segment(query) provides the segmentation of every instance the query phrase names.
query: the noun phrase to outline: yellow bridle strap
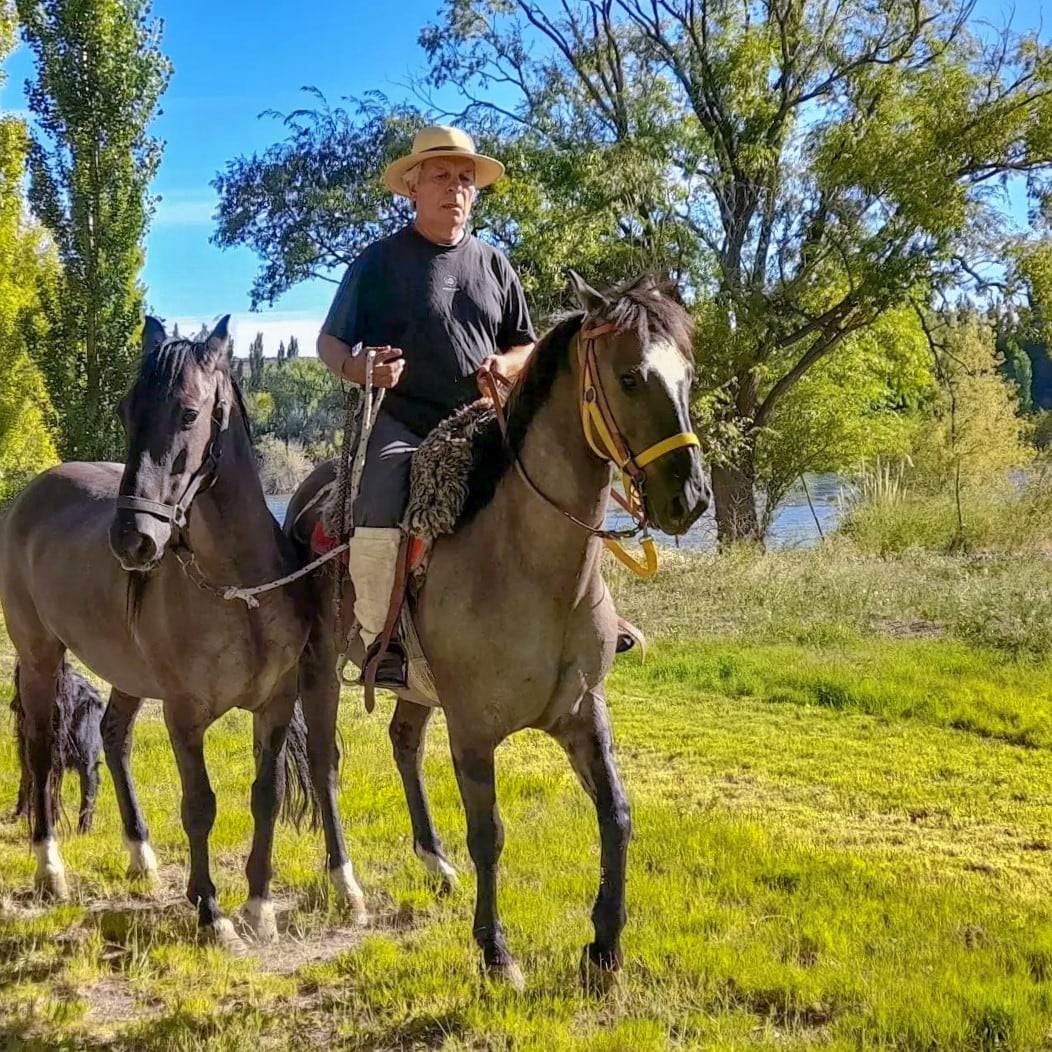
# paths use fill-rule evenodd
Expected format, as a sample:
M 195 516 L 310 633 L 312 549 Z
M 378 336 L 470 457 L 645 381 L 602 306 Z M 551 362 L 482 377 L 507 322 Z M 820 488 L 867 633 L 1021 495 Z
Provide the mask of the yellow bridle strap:
M 620 542 L 613 540 L 604 540 L 604 544 L 611 553 L 624 565 L 635 574 L 643 579 L 653 577 L 658 571 L 658 558 L 655 543 L 652 538 L 646 537 L 641 541 L 645 562 L 641 562 L 627 552 Z
M 641 453 L 635 456 L 635 462 L 641 468 L 670 452 L 680 448 L 692 446 L 700 446 L 700 441 L 694 432 L 683 432 L 657 443 Z

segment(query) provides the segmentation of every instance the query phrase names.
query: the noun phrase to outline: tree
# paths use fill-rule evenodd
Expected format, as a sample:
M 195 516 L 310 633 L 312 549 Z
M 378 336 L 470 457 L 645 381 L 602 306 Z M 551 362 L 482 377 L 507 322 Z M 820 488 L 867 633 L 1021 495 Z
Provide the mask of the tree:
M 264 389 L 259 393 L 267 398 L 257 403 L 261 414 L 266 413 L 265 423 L 258 421 L 260 434 L 272 434 L 287 445 L 294 440 L 310 446 L 332 441 L 340 421 L 340 392 L 332 375 L 318 359 L 286 359 L 285 367 L 268 369 L 263 376 Z
M 565 223 L 567 189 L 574 208 L 579 181 L 567 187 L 551 157 L 605 168 L 610 210 L 626 236 L 693 287 L 704 307 L 697 340 L 700 390 L 722 393 L 720 429 L 734 438 L 713 457 L 713 484 L 721 539 L 759 536 L 753 493 L 758 467 L 758 441 L 788 395 L 819 362 L 846 349 L 849 337 L 913 294 L 974 282 L 977 264 L 991 253 L 1003 259 L 1008 231 L 991 188 L 1012 172 L 1024 173 L 1034 194 L 1046 185 L 1052 154 L 1052 53 L 1036 36 L 971 28 L 971 0 L 820 3 L 816 1 L 568 0 L 552 15 L 530 0 L 446 0 L 442 22 L 422 33 L 434 87 L 460 87 L 475 118 L 545 163 L 528 173 L 537 186 L 537 209 Z M 516 262 L 542 259 L 548 242 L 511 245 Z M 513 100 L 498 105 L 491 100 L 498 83 Z
M 1018 414 L 1018 396 L 1013 384 L 1002 375 L 995 335 L 988 323 L 971 310 L 963 312 L 921 313 L 921 319 L 929 344 L 940 390 L 933 418 L 919 433 L 913 453 L 912 476 L 933 489 L 950 482 L 956 506 L 958 544 L 963 540 L 965 527 L 965 491 L 970 487 L 1003 485 L 1007 470 L 1025 464 L 1033 452 L 1024 442 L 1024 425 Z
M 277 363 L 280 367 L 284 364 L 286 357 L 286 350 L 284 341 L 280 341 L 277 356 Z
M 286 356 L 289 359 L 294 359 L 299 357 L 299 346 L 297 338 L 293 335 L 291 336 L 287 347 Z
M 12 495 L 29 476 L 58 460 L 50 428 L 54 414 L 42 377 L 30 353 L 47 330 L 40 300 L 58 278 L 58 264 L 39 227 L 27 220 L 22 188 L 25 172 L 28 141 L 24 122 L 9 114 L 0 116 L 0 502 Z M 0 7 L 0 60 L 8 54 L 13 44 L 15 21 L 10 6 Z
M 986 259 L 1005 260 L 1010 239 L 996 186 L 1017 172 L 1036 198 L 1047 185 L 1052 153 L 1052 54 L 1037 38 L 973 25 L 971 0 L 848 0 L 832 5 L 810 0 L 567 0 L 556 7 L 527 0 L 446 0 L 440 23 L 422 31 L 431 88 L 461 91 L 467 106 L 455 118 L 508 163 L 509 176 L 482 196 L 476 229 L 508 251 L 539 315 L 559 302 L 567 262 L 600 283 L 649 266 L 671 275 L 687 291 L 697 313 L 697 390 L 715 411 L 708 439 L 721 540 L 760 537 L 754 490 L 766 485 L 762 444 L 786 399 L 817 364 L 850 350 L 850 336 L 911 299 L 973 286 Z M 272 297 L 308 275 L 328 275 L 391 224 L 390 198 L 377 200 L 382 165 L 408 145 L 405 109 L 385 111 L 376 98 L 349 112 L 324 106 L 288 117 L 293 134 L 263 158 L 234 161 L 220 179 L 220 244 L 250 244 L 265 260 L 253 294 Z
M 258 331 L 249 347 L 249 390 L 258 391 L 262 389 L 263 380 L 264 362 L 263 333 Z
M 62 292 L 51 305 L 51 334 L 39 361 L 59 414 L 63 455 L 78 459 L 110 459 L 124 446 L 116 411 L 137 356 L 144 295 L 138 280 L 143 261 L 143 241 L 154 204 L 147 190 L 160 161 L 162 144 L 147 133 L 172 68 L 160 50 L 161 22 L 152 19 L 146 0 L 16 0 L 24 35 L 36 59 L 36 78 L 27 84 L 28 101 L 35 121 L 30 159 L 30 200 L 35 214 L 50 232 L 62 264 Z
M 224 248 L 247 244 L 263 261 L 251 291 L 252 308 L 271 302 L 298 282 L 313 277 L 339 282 L 343 270 L 369 243 L 404 226 L 412 214 L 408 203 L 384 190 L 380 178 L 383 168 L 403 152 L 412 134 L 424 121 L 414 107 L 393 105 L 378 92 L 355 102 L 353 112 L 330 108 L 319 91 L 308 89 L 319 104 L 317 110 L 300 109 L 286 116 L 272 112 L 266 115 L 281 119 L 289 130 L 288 138 L 259 155 L 231 160 L 212 184 L 218 192 L 217 229 L 211 241 Z

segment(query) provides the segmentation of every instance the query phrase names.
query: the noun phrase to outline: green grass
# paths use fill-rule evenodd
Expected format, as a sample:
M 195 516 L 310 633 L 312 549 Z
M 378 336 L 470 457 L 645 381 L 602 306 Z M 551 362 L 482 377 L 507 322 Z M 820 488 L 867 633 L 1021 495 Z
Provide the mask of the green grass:
M 341 804 L 350 849 L 377 925 L 360 935 L 331 900 L 321 868 L 320 835 L 281 829 L 275 859 L 283 938 L 278 947 L 236 960 L 195 942 L 195 914 L 180 898 L 187 861 L 173 760 L 155 708 L 140 723 L 133 762 L 162 870 L 162 888 L 152 895 L 128 886 L 109 777 L 105 775 L 95 831 L 62 840 L 75 901 L 47 909 L 26 894 L 34 870 L 24 827 L 0 824 L 0 1047 L 242 1050 L 277 1048 L 647 1051 L 660 1049 L 1023 1050 L 1052 1048 L 1052 663 L 1039 644 L 1010 648 L 969 633 L 961 611 L 977 578 L 992 613 L 1014 624 L 1048 572 L 1043 566 L 923 560 L 888 563 L 835 553 L 667 560 L 667 573 L 651 585 L 611 579 L 618 601 L 656 640 L 645 663 L 623 657 L 608 684 L 619 755 L 634 811 L 624 979 L 601 1000 L 581 993 L 575 973 L 599 873 L 596 818 L 557 747 L 540 734 L 520 734 L 498 753 L 498 784 L 508 837 L 502 862 L 502 913 L 528 983 L 523 997 L 483 984 L 470 935 L 473 887 L 460 807 L 439 718 L 425 764 L 435 815 L 466 885 L 460 895 L 439 899 L 411 853 L 409 826 L 380 711 L 367 718 L 355 693 L 344 696 Z M 215 726 L 207 744 L 220 815 L 213 833 L 213 872 L 224 908 L 233 913 L 244 900 L 251 752 L 249 719 L 235 713 Z M 0 736 L 0 810 L 14 805 L 14 748 Z M 0 634 L 0 682 L 8 682 L 13 655 Z

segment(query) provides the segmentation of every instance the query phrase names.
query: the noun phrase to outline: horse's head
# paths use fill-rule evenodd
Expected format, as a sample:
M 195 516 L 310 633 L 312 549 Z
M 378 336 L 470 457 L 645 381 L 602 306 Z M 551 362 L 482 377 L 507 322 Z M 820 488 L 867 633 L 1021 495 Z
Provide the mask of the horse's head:
M 587 439 L 595 452 L 625 469 L 642 493 L 647 518 L 663 532 L 683 534 L 707 509 L 711 496 L 698 443 L 690 422 L 690 397 L 693 372 L 690 319 L 687 311 L 648 276 L 602 295 L 571 270 L 571 283 L 586 314 L 578 338 L 580 350 L 577 366 L 582 383 L 583 417 Z
M 147 571 L 159 562 L 176 529 L 185 527 L 191 503 L 198 492 L 212 484 L 218 467 L 221 444 L 237 394 L 226 363 L 229 317 L 224 317 L 204 342 L 168 338 L 160 321 L 147 317 L 143 335 L 143 353 L 138 376 L 119 409 L 128 439 L 128 453 L 109 537 L 111 550 L 127 571 Z

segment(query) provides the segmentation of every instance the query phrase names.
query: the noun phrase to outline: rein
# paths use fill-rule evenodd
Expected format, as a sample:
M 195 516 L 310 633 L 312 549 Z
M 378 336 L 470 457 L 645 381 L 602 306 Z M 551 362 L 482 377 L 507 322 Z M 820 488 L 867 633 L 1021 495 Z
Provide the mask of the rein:
M 582 329 L 576 336 L 581 384 L 579 406 L 584 436 L 592 452 L 602 460 L 613 463 L 622 474 L 625 498 L 612 489 L 610 494 L 618 505 L 633 519 L 634 526 L 620 530 L 610 530 L 584 522 L 552 500 L 530 478 L 517 452 L 513 452 L 513 463 L 518 474 L 533 493 L 579 528 L 600 539 L 612 554 L 629 569 L 640 577 L 652 577 L 658 570 L 657 548 L 650 534 L 644 496 L 645 476 L 644 468 L 667 454 L 681 448 L 701 445 L 694 432 L 680 432 L 652 445 L 637 455 L 632 454 L 616 422 L 599 378 L 595 344 L 600 337 L 621 331 L 614 323 L 605 323 Z M 493 404 L 498 423 L 506 444 L 508 437 L 508 426 L 503 403 L 513 383 L 491 369 L 478 374 Z M 645 562 L 641 562 L 626 551 L 619 540 L 640 534 Z M 498 383 L 504 385 L 503 399 Z

